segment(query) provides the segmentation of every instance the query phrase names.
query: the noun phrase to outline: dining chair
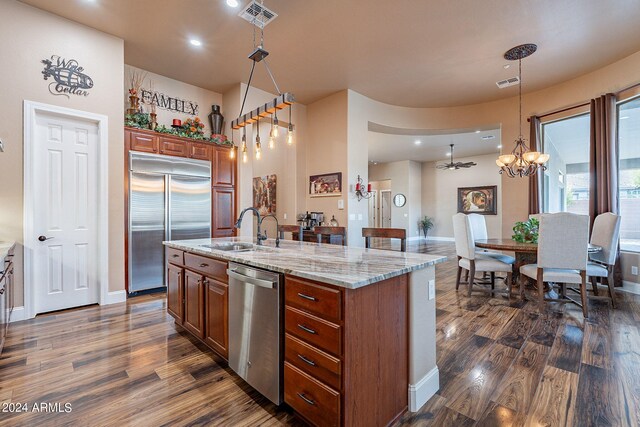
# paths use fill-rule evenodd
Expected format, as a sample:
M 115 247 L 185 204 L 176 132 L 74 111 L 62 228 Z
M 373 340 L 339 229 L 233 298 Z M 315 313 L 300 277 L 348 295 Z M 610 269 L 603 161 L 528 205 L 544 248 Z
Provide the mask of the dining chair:
M 544 303 L 544 283 L 580 284 L 581 304 L 576 301 L 570 300 L 581 306 L 584 318 L 588 317 L 587 295 L 586 291 L 589 220 L 589 216 L 562 212 L 563 213 L 546 214 L 540 217 L 540 223 L 536 264 L 528 264 L 520 267 L 520 275 L 534 279 L 537 283 L 539 310 L 542 311 Z M 561 302 L 567 302 L 567 300 L 551 300 Z M 522 295 L 524 286 L 520 285 Z
M 365 240 L 365 248 L 371 248 L 371 238 L 400 239 L 401 249 L 402 252 L 406 252 L 406 229 L 396 228 L 362 228 L 362 235 Z
M 333 244 L 334 237 L 340 237 L 341 242 L 342 246 L 346 246 L 346 227 L 318 226 L 314 227 L 314 233 L 316 234 L 318 243 L 322 243 L 323 236 L 329 236 L 329 241 Z
M 285 239 L 285 233 L 288 233 L 286 232 L 292 233 L 292 241 L 293 239 L 293 233 L 298 233 L 298 241 L 303 241 L 303 226 L 301 225 L 279 225 L 278 228 L 279 238 L 281 239 Z
M 513 266 L 497 259 L 478 254 L 476 252 L 471 224 L 470 220 L 466 214 L 458 213 L 453 216 L 453 227 L 454 231 L 456 252 L 458 259 L 458 268 L 456 280 L 456 291 L 459 288 L 462 270 L 468 271 L 468 277 L 467 281 L 468 289 L 468 296 L 471 296 L 474 284 L 480 284 L 475 282 L 475 276 L 476 272 L 503 272 L 507 273 L 507 295 L 511 297 L 511 279 Z M 496 290 L 492 287 L 488 292 L 505 293 L 501 290 Z
M 473 214 L 474 213 L 466 215 L 469 219 L 472 231 L 474 244 L 478 240 L 488 240 L 488 233 L 486 223 L 485 215 Z M 488 256 L 499 260 L 508 264 L 515 264 L 515 258 L 498 252 L 476 247 L 475 249 L 477 254 Z
M 590 242 L 592 245 L 602 247 L 601 251 L 593 253 L 589 255 L 590 260 L 587 264 L 587 275 L 590 279 L 593 286 L 593 293 L 598 296 L 597 282 L 598 278 L 602 278 L 607 284 L 612 305 L 615 309 L 615 297 L 614 282 L 612 276 L 615 263 L 619 239 L 621 216 L 608 212 L 598 215 L 595 219 L 593 226 Z

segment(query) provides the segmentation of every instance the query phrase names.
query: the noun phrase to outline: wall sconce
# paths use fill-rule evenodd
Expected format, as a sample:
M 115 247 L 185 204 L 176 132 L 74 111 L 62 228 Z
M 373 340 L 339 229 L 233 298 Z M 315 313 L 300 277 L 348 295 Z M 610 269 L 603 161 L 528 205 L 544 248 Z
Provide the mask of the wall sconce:
M 365 186 L 363 181 L 359 175 L 358 175 L 355 187 L 355 193 L 358 201 L 371 198 L 373 196 L 371 184 L 369 183 Z

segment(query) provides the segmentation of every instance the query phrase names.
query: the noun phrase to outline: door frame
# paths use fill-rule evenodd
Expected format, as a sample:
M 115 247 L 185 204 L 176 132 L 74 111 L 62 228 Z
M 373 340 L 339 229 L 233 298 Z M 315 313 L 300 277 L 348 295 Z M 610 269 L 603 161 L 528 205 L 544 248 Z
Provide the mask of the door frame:
M 108 228 L 108 116 L 48 104 L 24 100 L 24 169 L 23 173 L 24 183 L 23 221 L 24 271 L 24 305 L 25 319 L 36 317 L 34 312 L 35 301 L 33 261 L 33 250 L 30 242 L 34 242 L 37 234 L 34 229 L 34 219 L 33 210 L 35 199 L 33 188 L 35 170 L 33 169 L 36 120 L 37 114 L 42 113 L 61 115 L 69 118 L 84 120 L 98 124 L 98 188 L 94 191 L 98 191 L 97 246 L 98 253 L 97 274 L 99 293 L 99 304 L 103 305 L 108 303 L 109 276 L 108 278 L 109 266 L 108 243 L 109 239 Z

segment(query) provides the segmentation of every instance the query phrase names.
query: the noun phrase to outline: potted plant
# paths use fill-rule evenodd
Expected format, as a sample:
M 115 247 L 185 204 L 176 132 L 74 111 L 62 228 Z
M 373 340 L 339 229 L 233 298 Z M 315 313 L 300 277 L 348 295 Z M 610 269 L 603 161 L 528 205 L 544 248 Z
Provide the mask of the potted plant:
M 520 222 L 516 222 L 513 228 L 514 235 L 512 235 L 512 239 L 517 242 L 524 243 L 538 243 L 539 220 L 535 218 L 531 218 L 526 221 Z
M 429 230 L 434 227 L 434 223 L 432 218 L 428 216 L 424 216 L 424 218 L 423 218 L 418 221 L 418 225 L 420 229 L 423 233 L 426 239 Z

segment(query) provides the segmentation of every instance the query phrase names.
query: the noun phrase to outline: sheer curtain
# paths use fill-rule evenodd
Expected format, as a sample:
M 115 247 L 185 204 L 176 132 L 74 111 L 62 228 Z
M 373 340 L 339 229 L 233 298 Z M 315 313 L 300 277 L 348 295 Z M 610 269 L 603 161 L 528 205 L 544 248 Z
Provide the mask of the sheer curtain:
M 596 216 L 602 213 L 609 212 L 619 214 L 618 189 L 618 159 L 616 109 L 616 96 L 610 93 L 590 100 L 590 160 L 589 167 L 590 173 L 589 210 L 591 228 Z M 622 280 L 618 248 L 614 273 L 615 286 L 621 286 Z
M 544 171 L 539 171 L 534 175 L 529 177 L 529 214 L 539 214 L 542 210 L 542 179 L 544 175 Z M 530 122 L 530 150 L 541 152 L 542 150 L 541 137 L 541 125 L 540 118 L 536 116 L 531 116 L 529 120 Z

